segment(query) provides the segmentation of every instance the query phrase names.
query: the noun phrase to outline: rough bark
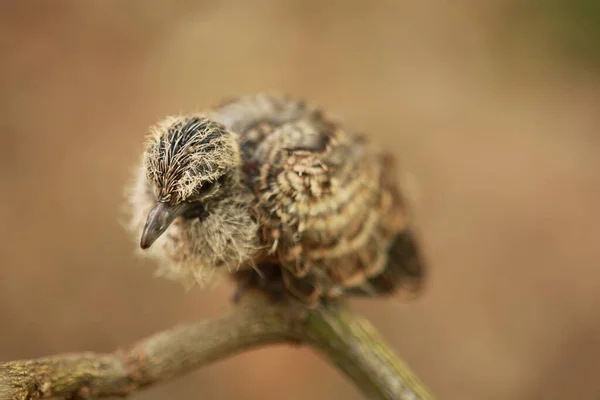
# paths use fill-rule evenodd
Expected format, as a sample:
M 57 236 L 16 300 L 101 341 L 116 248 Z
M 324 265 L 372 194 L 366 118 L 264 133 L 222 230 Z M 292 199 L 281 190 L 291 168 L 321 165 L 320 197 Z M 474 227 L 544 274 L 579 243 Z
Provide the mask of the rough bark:
M 394 354 L 384 343 L 370 324 L 341 304 L 309 310 L 294 302 L 274 302 L 257 293 L 249 292 L 239 303 L 220 315 L 191 324 L 177 326 L 139 341 L 127 349 L 121 349 L 109 354 L 87 353 L 62 354 L 33 360 L 15 361 L 0 363 L 0 399 L 68 398 L 73 399 L 118 396 L 125 396 L 142 388 L 167 380 L 218 360 L 261 346 L 280 343 L 304 343 L 310 345 L 344 373 L 367 398 L 396 400 L 433 399 L 433 396 L 414 374 Z

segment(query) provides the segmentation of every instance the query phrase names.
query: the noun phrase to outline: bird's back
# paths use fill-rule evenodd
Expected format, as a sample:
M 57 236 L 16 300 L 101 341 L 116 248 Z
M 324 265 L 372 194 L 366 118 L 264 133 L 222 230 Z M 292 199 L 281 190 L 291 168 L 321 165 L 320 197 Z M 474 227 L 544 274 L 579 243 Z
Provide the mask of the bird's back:
M 261 240 L 271 250 L 262 261 L 283 264 L 283 276 L 289 288 L 301 297 L 309 298 L 321 295 L 334 296 L 348 293 L 370 295 L 389 293 L 414 293 L 421 283 L 424 266 L 408 217 L 408 212 L 397 182 L 393 159 L 364 138 L 351 132 L 318 108 L 299 99 L 265 94 L 258 94 L 234 99 L 219 105 L 212 110 L 210 117 L 239 135 L 247 185 L 256 197 L 255 209 L 261 226 Z

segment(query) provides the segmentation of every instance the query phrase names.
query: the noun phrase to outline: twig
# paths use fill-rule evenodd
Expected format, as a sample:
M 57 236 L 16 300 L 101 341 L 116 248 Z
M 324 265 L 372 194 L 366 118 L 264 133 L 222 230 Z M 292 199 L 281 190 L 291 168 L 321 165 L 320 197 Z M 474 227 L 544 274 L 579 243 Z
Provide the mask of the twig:
M 307 311 L 301 304 L 289 302 L 273 302 L 254 292 L 248 292 L 240 302 L 222 315 L 192 324 L 179 326 L 143 339 L 129 348 L 108 354 L 86 353 L 64 354 L 33 360 L 0 363 L 0 400 L 18 400 L 55 397 L 75 399 L 127 395 L 152 384 L 169 379 L 221 359 L 267 344 L 305 342 L 321 352 L 327 359 L 345 373 L 368 398 L 404 400 L 433 399 L 433 396 L 403 363 L 397 359 L 381 340 L 369 323 L 340 304 Z

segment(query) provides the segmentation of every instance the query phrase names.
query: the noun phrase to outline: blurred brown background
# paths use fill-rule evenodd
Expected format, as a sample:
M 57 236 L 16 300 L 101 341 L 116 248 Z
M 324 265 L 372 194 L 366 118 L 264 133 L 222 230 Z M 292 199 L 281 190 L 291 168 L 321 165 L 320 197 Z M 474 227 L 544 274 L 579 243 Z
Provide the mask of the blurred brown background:
M 185 293 L 181 285 L 152 277 L 153 267 L 134 258 L 135 243 L 121 227 L 123 194 L 147 127 L 166 114 L 200 109 L 228 96 L 263 90 L 287 91 L 320 103 L 394 150 L 405 168 L 415 174 L 421 189 L 416 213 L 431 267 L 429 289 L 421 299 L 407 306 L 378 301 L 355 301 L 393 346 L 441 399 L 599 399 L 600 319 L 600 136 L 600 3 L 592 1 L 340 1 L 295 0 L 291 1 L 7 1 L 0 4 L 0 103 L 0 360 L 33 357 L 68 351 L 108 351 L 174 324 L 213 314 L 226 305 L 230 287 Z M 279 347 L 260 350 L 229 359 L 133 397 L 146 400 L 174 398 L 359 399 L 354 387 L 309 349 Z

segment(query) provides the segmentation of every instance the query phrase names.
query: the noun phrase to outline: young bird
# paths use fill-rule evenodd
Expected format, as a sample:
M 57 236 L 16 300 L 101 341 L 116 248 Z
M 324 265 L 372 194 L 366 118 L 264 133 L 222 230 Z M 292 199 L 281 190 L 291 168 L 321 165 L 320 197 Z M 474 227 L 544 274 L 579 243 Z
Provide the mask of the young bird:
M 190 284 L 211 282 L 222 271 L 233 274 L 241 284 L 279 283 L 288 292 L 312 304 L 320 300 L 347 295 L 413 295 L 419 292 L 424 276 L 425 265 L 410 221 L 406 202 L 397 184 L 393 159 L 364 138 L 349 131 L 318 108 L 300 99 L 261 93 L 229 100 L 201 113 L 168 117 L 151 129 L 129 199 L 132 217 L 130 226 L 145 254 L 157 260 L 163 274 Z

